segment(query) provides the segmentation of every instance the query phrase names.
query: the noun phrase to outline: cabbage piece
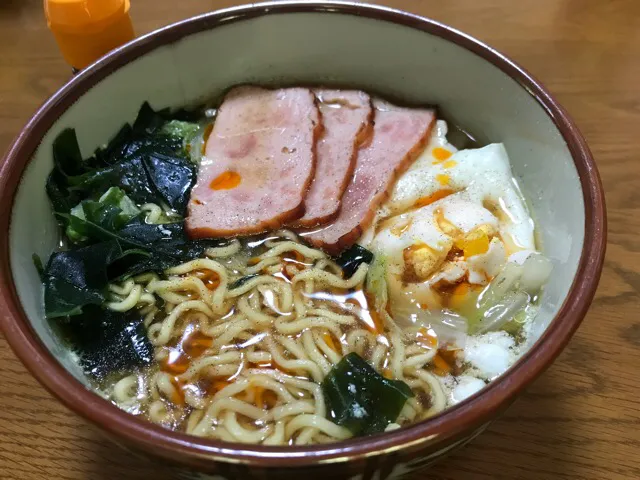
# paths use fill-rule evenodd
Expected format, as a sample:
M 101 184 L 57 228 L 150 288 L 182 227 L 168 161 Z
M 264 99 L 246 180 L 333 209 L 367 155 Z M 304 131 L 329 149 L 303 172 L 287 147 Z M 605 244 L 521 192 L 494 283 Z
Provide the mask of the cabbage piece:
M 520 278 L 520 287 L 525 291 L 531 295 L 534 294 L 541 289 L 548 280 L 552 272 L 553 266 L 550 260 L 544 256 L 536 253 L 537 254 L 532 254 L 524 261 L 522 268 L 522 274 Z
M 365 290 L 374 300 L 374 309 L 377 311 L 382 311 L 385 307 L 388 301 L 388 289 L 386 279 L 387 261 L 387 257 L 377 252 L 374 255 L 374 259 L 367 272 L 365 284 Z
M 481 333 L 503 329 L 513 320 L 530 304 L 531 300 L 542 288 L 547 281 L 552 271 L 552 264 L 550 260 L 538 253 L 531 253 L 521 265 L 515 262 L 508 262 L 500 273 L 496 276 L 479 296 L 477 306 L 477 315 L 470 317 L 471 330 L 475 333 Z
M 94 223 L 101 226 L 106 229 L 115 231 L 121 228 L 132 219 L 139 215 L 141 211 L 125 193 L 119 187 L 111 187 L 100 197 L 98 201 L 86 200 L 81 202 L 70 210 L 70 214 L 83 222 L 74 221 L 71 219 L 68 224 L 65 232 L 70 241 L 75 243 L 85 241 L 89 238 L 90 232 L 84 227 L 87 221 Z
M 448 310 L 428 310 L 422 309 L 414 304 L 407 304 L 401 308 L 394 309 L 394 319 L 398 324 L 411 325 L 404 330 L 409 331 L 418 329 L 422 327 L 433 330 L 438 338 L 438 344 L 460 349 L 464 348 L 467 339 L 469 327 L 468 322 L 466 318 Z
M 509 292 L 498 302 L 494 305 L 490 307 L 485 311 L 475 327 L 475 334 L 504 329 L 505 325 L 515 319 L 520 312 L 524 311 L 525 307 L 529 304 L 530 298 L 525 292 L 518 291 L 516 292 Z
M 161 132 L 175 138 L 180 140 L 185 148 L 187 144 L 189 144 L 200 128 L 200 124 L 178 120 L 171 120 L 164 125 L 161 129 Z
M 205 122 L 201 123 L 198 129 L 185 146 L 186 149 L 189 155 L 190 160 L 195 164 L 199 165 L 203 157 L 207 139 L 213 127 L 209 120 Z
M 507 262 L 501 272 L 489 283 L 489 284 L 480 295 L 478 299 L 478 308 L 481 312 L 485 311 L 504 297 L 507 293 L 516 289 L 522 273 L 522 266 L 512 262 Z

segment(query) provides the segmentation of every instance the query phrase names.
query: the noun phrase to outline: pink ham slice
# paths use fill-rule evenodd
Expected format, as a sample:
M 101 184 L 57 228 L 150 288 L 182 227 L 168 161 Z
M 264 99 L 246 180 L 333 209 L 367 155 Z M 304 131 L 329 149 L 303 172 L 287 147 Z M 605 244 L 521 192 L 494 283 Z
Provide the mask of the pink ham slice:
M 342 198 L 342 204 L 338 217 L 331 223 L 314 231 L 310 231 L 302 234 L 309 243 L 332 254 L 336 254 L 355 243 L 365 229 L 369 227 L 380 204 L 386 199 L 398 176 L 404 172 L 424 149 L 435 120 L 435 113 L 431 110 L 400 108 L 377 100 L 374 104 L 375 111 L 373 135 L 370 143 L 359 151 L 353 178 Z
M 328 222 L 337 216 L 341 203 L 341 199 L 350 180 L 355 166 L 358 148 L 369 138 L 372 130 L 372 121 L 373 111 L 369 95 L 360 91 L 330 90 L 316 90 L 315 94 L 320 102 L 319 107 L 325 132 L 317 145 L 317 159 L 315 177 L 305 199 L 305 215 L 291 225 L 298 227 L 311 227 Z
M 314 175 L 316 141 L 323 129 L 314 94 L 307 88 L 290 88 L 273 90 L 244 86 L 234 88 L 226 95 L 220 108 L 201 163 L 196 186 L 192 189 L 186 221 L 187 232 L 193 238 L 228 236 L 256 233 L 279 228 L 284 224 L 299 218 L 304 214 L 304 198 Z

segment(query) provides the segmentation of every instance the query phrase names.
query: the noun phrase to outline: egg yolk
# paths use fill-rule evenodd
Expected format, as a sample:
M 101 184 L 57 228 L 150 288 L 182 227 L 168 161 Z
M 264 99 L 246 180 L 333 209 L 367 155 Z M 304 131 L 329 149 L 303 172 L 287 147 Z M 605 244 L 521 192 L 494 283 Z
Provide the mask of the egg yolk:
M 475 229 L 467 234 L 461 239 L 455 242 L 455 244 L 459 249 L 463 251 L 464 256 L 467 257 L 486 253 L 489 249 L 490 241 L 489 235 L 482 229 Z
M 403 250 L 403 256 L 405 267 L 403 278 L 406 282 L 410 283 L 425 280 L 437 270 L 445 259 L 445 255 L 433 249 L 425 243 L 421 242 L 408 247 Z
M 454 167 L 458 163 L 454 160 L 449 160 L 443 163 L 443 167 L 447 169 Z
M 436 176 L 436 180 L 443 186 L 445 186 L 449 184 L 450 179 L 449 175 L 443 174 L 437 174 Z
M 417 208 L 423 207 L 431 204 L 456 192 L 450 189 L 441 189 L 428 196 L 422 197 L 417 200 L 414 205 Z
M 441 147 L 437 147 L 433 149 L 432 154 L 436 161 L 432 163 L 439 163 L 444 161 L 448 159 L 452 156 L 452 152 L 444 148 Z
M 466 302 L 470 289 L 470 285 L 465 282 L 457 284 L 451 293 L 448 304 L 450 308 L 456 311 L 460 310 Z
M 438 347 L 438 339 L 436 333 L 430 328 L 421 327 L 416 334 L 416 341 L 425 348 L 430 350 Z

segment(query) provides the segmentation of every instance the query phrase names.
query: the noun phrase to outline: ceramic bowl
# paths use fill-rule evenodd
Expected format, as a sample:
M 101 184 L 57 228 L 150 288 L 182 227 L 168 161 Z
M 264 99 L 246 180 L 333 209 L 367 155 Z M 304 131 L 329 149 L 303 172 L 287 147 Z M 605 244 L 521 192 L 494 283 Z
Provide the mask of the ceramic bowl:
M 539 82 L 505 56 L 463 33 L 434 21 L 382 7 L 331 1 L 257 4 L 210 13 L 163 28 L 116 50 L 73 78 L 40 108 L 16 138 L 3 159 L 0 181 L 0 230 L 10 234 L 0 237 L 0 304 L 3 330 L 10 345 L 34 376 L 68 407 L 95 424 L 121 445 L 183 467 L 180 474 L 185 478 L 293 478 L 395 478 L 427 465 L 479 434 L 562 350 L 585 315 L 600 277 L 606 240 L 604 199 L 596 167 L 582 135 L 564 110 Z M 141 102 L 148 101 L 155 107 L 179 107 L 218 95 L 228 87 L 240 83 L 345 85 L 365 89 L 403 102 L 439 105 L 448 119 L 466 128 L 482 141 L 503 142 L 538 223 L 538 237 L 555 266 L 535 326 L 535 340 L 516 365 L 480 393 L 429 420 L 393 432 L 326 445 L 278 448 L 224 443 L 174 433 L 123 412 L 90 390 L 80 368 L 53 334 L 43 315 L 42 288 L 31 258 L 35 252 L 45 259 L 57 246 L 58 234 L 45 193 L 45 179 L 52 166 L 52 141 L 63 128 L 75 127 L 83 154 L 88 154 L 111 137 L 125 121 L 132 121 Z

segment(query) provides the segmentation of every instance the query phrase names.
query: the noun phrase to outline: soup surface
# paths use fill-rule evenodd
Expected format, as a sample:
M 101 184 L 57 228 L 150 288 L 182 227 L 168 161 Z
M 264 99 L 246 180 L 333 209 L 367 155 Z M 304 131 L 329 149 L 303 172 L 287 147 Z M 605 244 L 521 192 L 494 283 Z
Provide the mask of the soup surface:
M 63 131 L 53 145 L 54 167 L 46 188 L 63 235 L 64 248 L 52 254 L 46 265 L 36 262 L 42 273 L 46 315 L 71 347 L 98 392 L 124 410 L 174 430 L 229 441 L 274 445 L 323 443 L 391 430 L 430 417 L 474 394 L 504 372 L 519 358 L 538 308 L 540 294 L 552 265 L 535 247 L 533 223 L 501 143 L 480 147 L 458 130 L 448 140 L 448 125 L 429 109 L 397 107 L 360 91 L 295 88 L 268 90 L 255 87 L 235 87 L 216 108 L 157 112 L 144 103 L 133 125 L 126 125 L 90 158 L 82 159 L 73 128 Z

